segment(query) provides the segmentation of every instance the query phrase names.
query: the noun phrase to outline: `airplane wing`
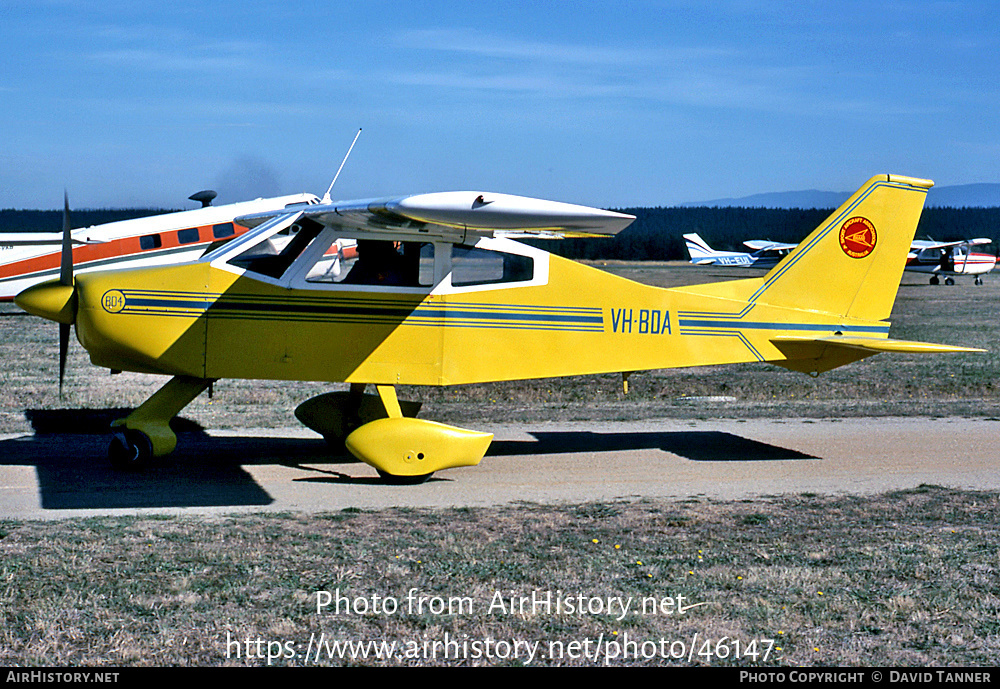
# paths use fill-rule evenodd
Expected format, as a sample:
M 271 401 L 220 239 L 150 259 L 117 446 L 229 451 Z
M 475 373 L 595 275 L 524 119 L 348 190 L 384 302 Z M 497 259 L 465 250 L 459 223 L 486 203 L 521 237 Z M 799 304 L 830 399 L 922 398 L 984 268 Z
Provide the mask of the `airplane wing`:
M 327 226 L 344 228 L 352 231 L 398 234 L 402 236 L 439 237 L 450 241 L 467 242 L 472 236 L 561 238 L 613 236 L 632 223 L 634 216 L 590 207 L 498 193 L 465 191 L 432 193 L 385 199 L 371 199 L 337 202 L 296 209 L 306 218 Z M 242 225 L 254 227 L 278 215 L 273 212 L 240 217 L 236 220 Z
M 911 244 L 911 250 L 916 251 L 930 249 L 940 249 L 963 245 L 979 245 L 990 244 L 993 240 L 990 238 L 977 238 L 968 240 L 960 240 L 948 242 L 940 242 L 924 240 L 913 240 Z
M 793 249 L 798 245 L 792 244 L 780 243 L 767 240 L 748 240 L 743 242 L 744 245 L 753 250 L 788 250 Z
M 59 246 L 62 242 L 62 232 L 8 232 L 6 233 L 0 233 L 0 246 L 19 246 L 42 245 L 50 245 Z M 81 239 L 74 236 L 71 240 L 73 244 L 81 245 L 84 244 L 97 244 L 104 243 L 104 240 Z

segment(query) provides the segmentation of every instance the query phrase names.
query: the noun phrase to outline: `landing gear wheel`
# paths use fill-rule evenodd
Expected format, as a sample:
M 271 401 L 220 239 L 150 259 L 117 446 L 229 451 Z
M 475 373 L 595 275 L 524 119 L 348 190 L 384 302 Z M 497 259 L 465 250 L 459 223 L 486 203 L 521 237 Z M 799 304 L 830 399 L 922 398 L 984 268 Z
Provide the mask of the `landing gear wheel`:
M 113 468 L 121 470 L 139 470 L 149 463 L 153 455 L 152 444 L 148 436 L 138 430 L 126 429 L 123 434 L 117 432 L 110 442 L 108 450 L 108 457 Z
M 417 485 L 426 482 L 433 474 L 433 472 L 427 474 L 414 476 L 403 476 L 390 474 L 382 470 L 378 469 L 376 470 L 380 477 L 386 484 L 393 485 Z
M 953 279 L 949 277 L 945 280 L 945 284 L 949 286 L 953 285 L 955 284 Z
M 982 278 L 978 277 L 974 279 L 974 284 L 978 286 L 983 284 L 983 282 Z
M 932 276 L 929 281 L 931 285 L 938 285 L 940 281 L 938 277 L 936 276 Z

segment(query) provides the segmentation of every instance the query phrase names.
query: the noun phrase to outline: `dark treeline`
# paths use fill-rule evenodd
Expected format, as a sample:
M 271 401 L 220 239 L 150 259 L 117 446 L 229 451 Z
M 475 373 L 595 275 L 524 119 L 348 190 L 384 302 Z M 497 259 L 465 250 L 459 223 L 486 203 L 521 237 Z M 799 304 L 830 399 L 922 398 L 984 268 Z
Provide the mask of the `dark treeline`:
M 0 209 L 0 232 L 45 232 L 62 230 L 62 210 L 30 210 Z M 166 209 L 92 209 L 90 210 L 70 210 L 72 227 L 77 228 L 172 212 Z
M 576 259 L 647 260 L 687 260 L 682 234 L 697 233 L 714 249 L 743 251 L 742 242 L 749 239 L 765 239 L 788 243 L 798 243 L 832 213 L 832 209 L 781 209 L 730 207 L 656 207 L 619 209 L 636 216 L 637 221 L 613 239 L 583 239 L 556 241 L 533 240 L 529 242 L 557 254 Z M 1000 238 L 1000 208 L 934 208 L 924 209 L 917 231 L 917 237 L 946 241 L 979 237 Z M 62 224 L 62 211 L 21 210 L 0 209 L 0 232 L 23 231 L 60 231 Z M 81 227 L 170 212 L 163 209 L 103 209 L 71 211 L 73 227 Z
M 532 243 L 554 253 L 576 259 L 647 260 L 679 260 L 688 258 L 682 235 L 696 232 L 712 247 L 719 250 L 747 251 L 741 242 L 751 239 L 764 239 L 787 243 L 798 243 L 830 215 L 834 209 L 781 209 L 730 207 L 658 207 L 617 209 L 636 216 L 636 221 L 613 239 L 581 239 Z M 925 208 L 915 236 L 943 241 L 981 237 L 1000 238 L 1000 208 Z

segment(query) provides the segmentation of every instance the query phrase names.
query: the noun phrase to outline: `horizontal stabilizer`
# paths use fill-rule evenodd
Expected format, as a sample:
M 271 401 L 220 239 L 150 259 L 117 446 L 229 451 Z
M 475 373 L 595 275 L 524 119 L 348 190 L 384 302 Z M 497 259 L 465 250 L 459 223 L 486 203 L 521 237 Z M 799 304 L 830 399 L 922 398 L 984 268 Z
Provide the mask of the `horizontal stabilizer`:
M 930 353 L 963 352 L 986 352 L 982 349 L 925 342 L 866 337 L 848 337 L 835 335 L 831 337 L 815 338 L 777 337 L 771 340 L 777 345 L 783 342 L 813 342 L 857 349 L 868 350 L 874 353 L 887 352 Z
M 787 360 L 771 362 L 789 369 L 814 374 L 820 373 L 882 352 L 917 353 L 981 352 L 986 351 L 981 349 L 923 342 L 867 337 L 834 335 L 820 338 L 784 337 L 771 338 L 771 342 L 786 356 Z

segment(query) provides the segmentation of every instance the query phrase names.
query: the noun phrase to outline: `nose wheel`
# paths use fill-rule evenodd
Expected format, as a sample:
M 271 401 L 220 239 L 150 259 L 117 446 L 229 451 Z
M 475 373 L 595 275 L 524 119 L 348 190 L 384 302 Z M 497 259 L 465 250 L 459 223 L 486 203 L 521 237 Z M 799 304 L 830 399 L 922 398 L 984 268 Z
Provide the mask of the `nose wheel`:
M 140 431 L 132 429 L 125 429 L 124 432 L 116 432 L 109 445 L 108 452 L 108 458 L 113 468 L 121 470 L 135 470 L 140 469 L 149 463 L 153 455 L 152 440 Z
M 108 450 L 109 459 L 114 468 L 138 469 L 154 457 L 163 457 L 171 453 L 176 447 L 177 437 L 169 426 L 170 420 L 214 381 L 182 376 L 175 376 L 127 417 L 112 422 L 113 437 Z

